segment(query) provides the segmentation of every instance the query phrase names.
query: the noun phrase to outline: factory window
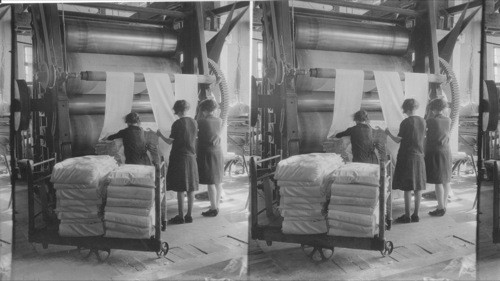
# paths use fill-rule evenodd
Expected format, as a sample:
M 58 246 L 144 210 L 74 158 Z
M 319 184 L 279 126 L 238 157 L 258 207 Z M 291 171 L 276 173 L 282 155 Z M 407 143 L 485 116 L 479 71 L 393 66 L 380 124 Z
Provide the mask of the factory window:
M 263 43 L 261 42 L 257 42 L 257 77 L 255 78 L 262 78 L 263 74 Z
M 25 78 L 26 82 L 30 83 L 33 79 L 33 60 L 32 47 L 30 46 L 25 46 L 24 49 L 24 62 Z
M 496 83 L 500 83 L 500 48 L 494 48 L 494 66 L 493 64 L 494 70 L 494 79 Z

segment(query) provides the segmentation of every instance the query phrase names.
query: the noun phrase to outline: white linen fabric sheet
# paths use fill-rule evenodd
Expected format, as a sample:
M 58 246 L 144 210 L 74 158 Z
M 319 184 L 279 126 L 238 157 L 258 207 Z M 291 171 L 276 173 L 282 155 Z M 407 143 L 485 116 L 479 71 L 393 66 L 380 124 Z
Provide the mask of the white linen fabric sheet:
M 375 80 L 377 87 L 385 123 L 393 135 L 397 135 L 398 133 L 400 124 L 404 118 L 404 115 L 401 107 L 405 97 L 404 98 L 403 88 L 399 74 L 396 72 L 374 71 Z M 399 144 L 395 143 L 392 139 L 388 138 L 387 143 L 387 150 L 394 162 L 399 148 Z
M 99 139 L 101 139 L 119 131 L 127 126 L 125 123 L 124 118 L 127 114 L 131 112 L 133 99 L 134 87 L 134 73 L 130 72 L 106 72 L 106 94 L 105 111 L 104 122 Z
M 428 103 L 429 97 L 429 84 L 428 75 L 424 73 L 405 73 L 405 99 L 413 98 L 419 103 L 419 107 L 416 111 L 417 115 L 424 118 L 425 117 L 426 107 Z
M 327 137 L 329 138 L 355 124 L 352 117 L 355 112 L 360 110 L 364 84 L 364 70 L 356 70 L 336 69 L 334 108 L 332 123 Z
M 168 74 L 164 73 L 144 73 L 145 80 L 154 116 L 159 129 L 165 137 L 170 137 L 171 127 L 176 118 L 172 109 L 175 102 L 173 87 Z M 171 147 L 161 139 L 159 141 L 159 150 L 166 160 L 168 160 Z
M 199 98 L 198 97 L 198 79 L 197 75 L 189 74 L 174 74 L 175 80 L 175 93 L 176 99 L 184 99 L 189 103 L 190 107 L 186 115 L 192 118 L 195 118 Z

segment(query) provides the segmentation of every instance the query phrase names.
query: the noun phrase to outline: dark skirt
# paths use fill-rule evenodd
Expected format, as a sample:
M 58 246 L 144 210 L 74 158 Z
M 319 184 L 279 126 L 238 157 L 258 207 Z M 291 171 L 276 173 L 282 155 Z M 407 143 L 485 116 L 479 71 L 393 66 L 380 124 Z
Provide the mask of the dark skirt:
M 422 154 L 410 154 L 398 153 L 396 166 L 394 172 L 392 188 L 401 190 L 405 191 L 420 190 L 425 190 L 426 186 L 426 175 L 424 155 Z
M 451 151 L 447 148 L 440 149 L 434 149 L 426 151 L 425 160 L 427 180 L 427 183 L 434 184 L 438 184 L 449 183 L 451 180 L 452 166 L 452 162 Z
M 182 155 L 170 154 L 168 167 L 167 174 L 167 190 L 172 191 L 180 192 L 187 191 L 194 191 L 198 190 L 198 171 L 196 159 L 196 155 Z
M 199 175 L 199 184 L 221 184 L 223 177 L 223 167 L 224 163 L 222 150 L 217 147 L 215 148 L 199 148 L 197 155 L 197 160 Z

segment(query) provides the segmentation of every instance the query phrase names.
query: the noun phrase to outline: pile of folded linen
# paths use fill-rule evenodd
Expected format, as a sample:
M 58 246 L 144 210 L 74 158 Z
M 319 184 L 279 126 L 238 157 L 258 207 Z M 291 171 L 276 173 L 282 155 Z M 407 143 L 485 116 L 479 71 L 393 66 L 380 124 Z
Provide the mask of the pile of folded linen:
M 378 233 L 379 211 L 379 184 L 380 170 L 379 165 L 375 164 L 357 163 L 348 163 L 328 175 L 324 183 L 329 190 L 330 196 L 327 219 L 328 219 L 328 235 L 354 237 L 372 237 Z
M 109 178 L 109 184 L 107 188 L 107 195 L 104 219 L 106 232 L 104 237 L 146 239 L 151 237 L 154 233 L 155 207 L 154 209 L 155 189 L 155 166 L 135 165 L 126 164 L 119 167 L 110 173 Z
M 60 220 L 59 233 L 62 236 L 76 237 L 91 236 L 99 236 L 104 234 L 104 230 L 102 218 L 102 208 L 106 179 L 108 174 L 117 167 L 116 161 L 113 157 L 107 156 L 84 156 L 82 157 L 70 158 L 55 164 L 53 170 L 51 177 L 51 182 L 53 182 L 57 197 L 56 208 L 57 215 Z
M 280 189 L 281 201 L 280 206 L 281 214 L 284 219 L 282 226 L 282 232 L 286 234 L 315 234 L 327 232 L 327 224 L 322 211 L 327 198 L 322 187 L 323 178 L 334 170 L 343 165 L 343 161 L 340 155 L 332 153 L 311 153 L 313 154 L 298 155 L 290 157 L 279 162 L 274 177 L 278 182 Z
M 123 143 L 122 139 L 117 139 L 113 140 L 104 140 L 98 141 L 96 145 L 94 146 L 95 152 L 98 155 L 108 155 L 114 157 L 116 161 L 120 164 L 125 162 L 125 160 L 123 148 Z

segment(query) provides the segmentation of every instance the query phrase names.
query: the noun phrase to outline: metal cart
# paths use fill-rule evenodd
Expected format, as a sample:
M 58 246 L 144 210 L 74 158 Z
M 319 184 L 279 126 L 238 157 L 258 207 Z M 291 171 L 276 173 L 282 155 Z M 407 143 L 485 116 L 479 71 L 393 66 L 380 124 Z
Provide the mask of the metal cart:
M 386 230 L 390 230 L 392 222 L 392 205 L 391 184 L 392 166 L 390 160 L 380 162 L 380 194 L 386 196 L 379 196 L 379 233 L 371 238 L 331 236 L 326 234 L 296 235 L 292 234 L 285 234 L 281 232 L 282 216 L 272 221 L 266 216 L 265 211 L 269 214 L 269 206 L 263 209 L 259 209 L 258 202 L 258 189 L 264 190 L 264 196 L 267 203 L 271 200 L 268 197 L 273 195 L 265 187 L 273 177 L 274 171 L 273 165 L 265 162 L 276 161 L 276 156 L 259 161 L 251 157 L 249 165 L 250 173 L 249 172 L 251 199 L 251 216 L 250 220 L 251 234 L 252 239 L 267 241 L 267 246 L 271 246 L 273 241 L 278 242 L 293 243 L 300 244 L 305 253 L 312 259 L 314 255 L 319 254 L 322 261 L 327 260 L 332 257 L 335 247 L 357 249 L 380 251 L 383 256 L 390 255 L 394 247 L 392 242 L 386 240 L 385 235 Z M 279 200 L 277 191 L 272 201 L 272 205 L 277 204 Z M 268 168 L 259 168 L 259 165 Z M 259 217 L 263 223 L 259 223 Z
M 31 160 L 23 160 L 19 161 L 19 165 L 26 169 L 27 174 L 28 196 L 28 239 L 30 243 L 38 243 L 42 244 L 44 249 L 48 248 L 48 244 L 75 246 L 80 250 L 85 249 L 89 249 L 88 258 L 93 252 L 99 261 L 104 261 L 111 255 L 111 249 L 117 249 L 137 251 L 145 251 L 156 252 L 158 257 L 165 256 L 169 250 L 169 246 L 167 242 L 162 242 L 161 237 L 161 219 L 160 212 L 161 204 L 160 189 L 164 176 L 163 170 L 165 166 L 164 162 L 159 165 L 155 165 L 156 172 L 155 181 L 155 234 L 149 239 L 136 239 L 110 238 L 101 236 L 81 237 L 63 237 L 58 234 L 59 221 L 55 216 L 54 210 L 56 202 L 55 193 L 50 179 L 53 167 L 56 162 L 56 157 L 51 159 L 37 163 L 35 163 Z M 99 251 L 108 253 L 103 260 Z M 42 215 L 42 221 L 34 219 Z M 35 209 L 40 210 L 36 213 Z

